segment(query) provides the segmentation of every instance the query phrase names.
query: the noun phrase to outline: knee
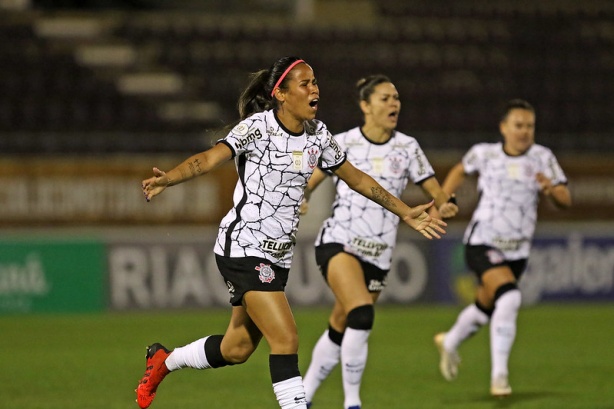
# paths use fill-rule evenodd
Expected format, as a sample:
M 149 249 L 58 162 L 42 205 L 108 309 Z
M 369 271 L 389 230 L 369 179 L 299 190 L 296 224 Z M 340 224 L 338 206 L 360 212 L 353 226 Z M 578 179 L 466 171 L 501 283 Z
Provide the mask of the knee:
M 521 306 L 522 299 L 520 291 L 515 283 L 506 283 L 497 288 L 495 295 L 495 313 L 509 315 L 514 318 Z
M 501 299 L 505 298 L 511 306 L 520 307 L 521 299 L 521 294 L 518 288 L 516 283 L 507 283 L 500 286 L 495 290 L 494 300 L 495 306 Z
M 373 326 L 374 320 L 374 308 L 372 304 L 367 304 L 355 308 L 350 311 L 347 316 L 347 327 L 360 330 L 371 330 Z
M 284 355 L 289 354 L 294 354 L 298 353 L 299 339 L 296 329 L 292 330 L 284 331 L 274 334 L 275 335 L 266 339 L 269 344 L 271 349 L 271 354 L 280 354 Z
M 247 361 L 252 354 L 255 350 L 257 345 L 255 345 L 251 342 L 247 341 L 243 341 L 236 344 L 228 346 L 224 345 L 223 352 L 223 358 L 230 364 L 241 364 Z
M 340 329 L 340 331 L 342 331 L 346 328 L 347 324 L 347 316 L 343 310 L 339 310 L 341 311 L 333 311 L 329 317 L 329 323 L 332 327 Z

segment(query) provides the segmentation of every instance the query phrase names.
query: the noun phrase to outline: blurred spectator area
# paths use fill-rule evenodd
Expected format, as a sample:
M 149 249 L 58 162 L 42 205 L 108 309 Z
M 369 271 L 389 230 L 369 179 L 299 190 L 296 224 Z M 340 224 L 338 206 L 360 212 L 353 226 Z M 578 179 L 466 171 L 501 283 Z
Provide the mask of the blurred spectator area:
M 501 105 L 510 98 L 525 98 L 536 106 L 538 117 L 538 140 L 560 153 L 571 152 L 601 153 L 614 151 L 614 2 L 607 0 L 510 1 L 470 0 L 445 1 L 441 0 L 417 1 L 392 0 L 362 1 L 359 13 L 355 2 L 335 0 L 338 9 L 322 6 L 323 1 L 311 3 L 313 15 L 303 15 L 304 9 L 288 7 L 288 2 L 253 2 L 220 1 L 174 2 L 176 7 L 163 9 L 159 3 L 133 0 L 109 9 L 94 1 L 39 1 L 26 10 L 0 12 L 0 152 L 9 153 L 192 152 L 209 146 L 215 131 L 237 119 L 236 101 L 251 72 L 265 68 L 282 55 L 297 55 L 307 60 L 314 68 L 320 84 L 321 101 L 319 115 L 335 133 L 357 125 L 360 120 L 353 87 L 356 80 L 371 73 L 384 73 L 392 78 L 400 93 L 403 107 L 398 129 L 419 138 L 424 149 L 466 149 L 476 141 L 497 140 Z

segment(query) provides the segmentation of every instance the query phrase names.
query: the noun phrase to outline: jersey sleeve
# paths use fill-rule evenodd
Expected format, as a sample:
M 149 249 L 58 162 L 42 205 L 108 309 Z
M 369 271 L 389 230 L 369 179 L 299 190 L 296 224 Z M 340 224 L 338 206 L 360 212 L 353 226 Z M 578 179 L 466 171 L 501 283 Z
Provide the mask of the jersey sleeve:
M 325 127 L 323 130 L 322 153 L 318 167 L 325 171 L 333 171 L 343 164 L 346 160 L 346 154 L 340 145 L 328 130 Z
M 258 125 L 261 121 L 256 121 L 250 118 L 249 118 L 242 121 L 238 124 L 228 133 L 226 137 L 220 139 L 215 143 L 223 143 L 229 147 L 233 153 L 233 157 L 241 155 L 246 152 L 253 150 L 256 142 L 263 137 L 263 132 Z
M 416 184 L 420 184 L 426 180 L 434 176 L 435 174 L 434 170 L 423 151 L 417 142 L 412 145 L 410 154 L 409 175 L 412 181 Z
M 478 144 L 471 147 L 462 158 L 462 163 L 464 170 L 465 174 L 474 174 L 478 172 L 480 168 L 483 155 L 482 155 L 485 145 L 481 144 Z
M 550 179 L 553 186 L 563 184 L 567 184 L 567 179 L 562 168 L 558 162 L 554 154 L 550 149 L 546 149 L 546 152 L 544 156 L 545 160 L 545 164 L 544 175 Z

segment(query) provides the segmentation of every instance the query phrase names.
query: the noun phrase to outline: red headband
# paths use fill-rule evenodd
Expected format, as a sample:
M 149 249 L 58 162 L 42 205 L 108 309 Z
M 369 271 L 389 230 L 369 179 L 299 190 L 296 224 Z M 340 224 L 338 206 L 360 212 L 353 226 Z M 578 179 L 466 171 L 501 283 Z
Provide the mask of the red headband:
M 280 77 L 273 88 L 271 93 L 271 97 L 273 97 L 276 88 L 278 88 L 281 83 L 288 73 L 298 64 L 304 62 L 304 60 L 300 59 L 294 62 L 287 67 L 287 68 Z

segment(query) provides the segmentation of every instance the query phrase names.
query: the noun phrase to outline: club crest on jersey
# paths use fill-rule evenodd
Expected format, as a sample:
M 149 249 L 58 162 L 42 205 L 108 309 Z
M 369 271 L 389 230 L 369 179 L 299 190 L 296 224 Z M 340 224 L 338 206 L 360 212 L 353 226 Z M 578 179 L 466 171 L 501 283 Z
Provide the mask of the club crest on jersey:
M 318 162 L 318 154 L 319 152 L 317 148 L 313 148 L 309 150 L 308 151 L 308 165 L 310 169 L 314 169 Z
M 392 173 L 397 174 L 401 173 L 402 172 L 401 163 L 401 159 L 397 157 L 394 157 L 390 158 L 390 169 Z
M 255 270 L 260 271 L 259 278 L 262 283 L 271 283 L 275 278 L 275 273 L 271 266 L 260 262 L 260 266 L 255 267 Z
M 491 249 L 492 250 L 488 250 L 486 254 L 491 264 L 499 264 L 503 262 L 504 258 L 501 252 L 497 250 Z

